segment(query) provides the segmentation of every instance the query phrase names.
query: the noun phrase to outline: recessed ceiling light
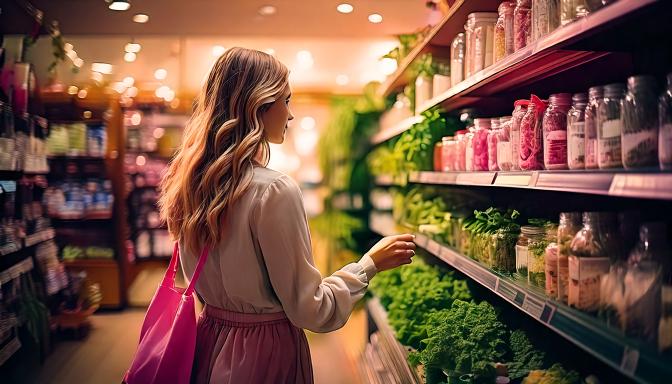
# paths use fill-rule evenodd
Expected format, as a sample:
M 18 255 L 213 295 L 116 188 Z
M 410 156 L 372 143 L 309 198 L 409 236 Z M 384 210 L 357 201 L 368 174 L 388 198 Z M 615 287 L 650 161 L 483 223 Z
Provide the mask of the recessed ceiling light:
M 110 1 L 108 0 L 109 5 L 108 6 L 109 10 L 121 11 L 125 11 L 129 9 L 131 5 L 129 0 L 114 0 Z
M 222 55 L 226 52 L 226 48 L 220 45 L 214 45 L 212 48 L 212 56 L 217 57 L 221 56 Z
M 135 61 L 137 56 L 135 53 L 131 52 L 126 52 L 124 55 L 124 60 L 127 62 L 133 62 Z
M 343 74 L 339 74 L 336 78 L 336 83 L 341 86 L 347 85 L 349 82 L 349 78 L 347 75 Z
M 122 82 L 127 86 L 125 87 L 130 87 L 134 85 L 134 83 L 135 79 L 131 76 L 128 76 L 124 78 Z
M 348 14 L 352 12 L 353 12 L 354 8 L 351 4 L 346 3 L 342 3 L 337 6 L 337 11 L 344 14 Z
M 163 80 L 166 79 L 167 75 L 167 70 L 163 69 L 164 68 L 160 68 L 156 70 L 155 69 L 154 75 L 155 79 L 159 80 Z
M 67 91 L 69 95 L 74 95 L 78 93 L 78 87 L 72 85 L 70 86 L 69 86 Z
M 125 46 L 125 52 L 137 53 L 140 52 L 141 48 L 141 46 L 139 43 L 135 43 L 131 42 L 132 43 L 127 43 Z
M 375 24 L 380 23 L 383 21 L 383 17 L 379 14 L 375 13 L 368 16 L 368 19 L 370 22 Z
M 112 72 L 112 65 L 107 63 L 95 62 L 91 64 L 91 68 L 93 72 L 97 72 L 103 74 L 111 74 Z
M 258 13 L 263 16 L 269 16 L 273 15 L 277 12 L 277 8 L 274 6 L 270 5 L 267 5 L 260 7 Z
M 132 20 L 137 23 L 146 23 L 149 21 L 149 17 L 147 14 L 143 14 L 139 13 L 133 16 Z

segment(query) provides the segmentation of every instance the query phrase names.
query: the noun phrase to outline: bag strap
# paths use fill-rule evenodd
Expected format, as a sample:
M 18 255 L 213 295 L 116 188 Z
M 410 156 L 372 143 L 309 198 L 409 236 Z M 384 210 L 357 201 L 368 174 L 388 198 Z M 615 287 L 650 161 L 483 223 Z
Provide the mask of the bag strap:
M 162 285 L 175 288 L 175 279 L 177 272 L 180 255 L 179 248 L 179 243 L 175 241 L 173 253 L 170 262 L 163 279 Z M 188 286 L 184 293 L 184 295 L 190 296 L 193 292 L 195 288 L 195 285 L 198 279 L 209 254 L 209 248 L 204 247 L 198 260 L 198 262 L 192 277 Z

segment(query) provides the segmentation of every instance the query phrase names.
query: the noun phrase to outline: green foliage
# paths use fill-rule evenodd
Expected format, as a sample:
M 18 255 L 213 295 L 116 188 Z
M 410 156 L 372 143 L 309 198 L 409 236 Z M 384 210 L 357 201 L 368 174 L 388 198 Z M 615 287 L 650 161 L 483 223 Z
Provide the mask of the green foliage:
M 544 363 L 545 353 L 534 348 L 534 347 L 525 333 L 520 330 L 511 331 L 509 346 L 512 353 L 512 361 L 507 364 L 508 374 L 511 379 L 518 379 L 527 376 L 531 371 L 541 369 Z
M 335 242 L 338 249 L 353 248 L 357 245 L 353 237 L 353 232 L 364 229 L 364 224 L 362 220 L 351 216 L 341 211 L 332 210 L 328 210 L 310 219 L 310 226 L 315 232 L 328 239 Z
M 484 211 L 474 210 L 474 216 L 465 219 L 463 226 L 463 229 L 474 234 L 486 233 L 491 234 L 500 229 L 502 229 L 513 232 L 518 231 L 520 226 L 515 222 L 521 214 L 518 211 L 509 209 L 505 212 L 497 208 L 491 207 Z

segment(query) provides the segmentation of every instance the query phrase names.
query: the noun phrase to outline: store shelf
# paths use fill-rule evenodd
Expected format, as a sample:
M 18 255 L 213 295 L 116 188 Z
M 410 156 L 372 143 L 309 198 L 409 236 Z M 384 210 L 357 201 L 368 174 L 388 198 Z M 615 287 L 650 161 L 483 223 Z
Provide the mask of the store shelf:
M 457 33 L 464 32 L 464 26 L 468 14 L 474 12 L 483 12 L 487 11 L 496 12 L 501 1 L 497 0 L 456 0 L 449 9 L 448 13 L 439 23 L 434 26 L 422 42 L 418 43 L 399 64 L 397 70 L 382 83 L 378 91 L 381 95 L 386 96 L 410 82 L 411 66 L 414 60 L 424 53 L 434 53 L 441 49 L 446 51 Z
M 55 236 L 55 230 L 52 228 L 48 228 L 37 233 L 30 235 L 26 236 L 24 243 L 26 247 L 30 247 L 37 244 L 53 239 Z
M 32 258 L 26 258 L 12 266 L 4 271 L 0 272 L 0 286 L 5 284 L 14 279 L 18 277 L 22 274 L 30 271 L 33 269 L 34 265 Z
M 16 252 L 20 251 L 22 248 L 20 244 L 13 243 L 11 244 L 7 244 L 3 246 L 0 247 L 0 256 L 6 256 Z
M 409 175 L 409 183 L 440 185 L 466 185 L 490 187 L 505 187 L 580 193 L 649 199 L 672 200 L 672 173 L 650 172 L 630 172 L 623 170 L 615 171 L 542 171 L 520 172 L 414 172 Z
M 404 174 L 394 176 L 390 175 L 386 175 L 376 176 L 374 180 L 374 184 L 379 187 L 403 186 L 405 186 L 408 182 L 408 175 Z
M 524 283 L 492 271 L 485 266 L 422 234 L 416 233 L 415 241 L 417 245 L 454 268 L 458 270 L 510 303 L 524 313 L 532 317 L 547 327 L 625 375 L 640 383 L 660 383 L 661 378 L 672 377 L 672 361 L 658 354 L 657 350 L 649 345 L 625 337 L 596 318 L 546 298 L 542 293 Z M 391 215 L 377 214 L 370 220 L 372 230 L 384 236 L 397 233 L 397 227 Z
M 372 137 L 370 141 L 373 145 L 378 144 L 388 140 L 408 130 L 414 125 L 420 123 L 425 119 L 421 116 L 411 116 L 399 122 L 393 126 L 389 128 L 379 132 Z
M 369 314 L 377 326 L 381 339 L 380 341 L 387 353 L 387 359 L 390 360 L 392 373 L 400 379 L 399 383 L 421 383 L 414 369 L 410 367 L 407 361 L 408 352 L 405 347 L 398 342 L 391 327 L 387 319 L 387 314 L 380 302 L 376 297 L 367 301 L 367 307 Z
M 609 52 L 574 50 L 570 45 L 588 37 L 614 24 L 634 15 L 639 11 L 657 2 L 657 0 L 622 0 L 601 9 L 583 18 L 562 27 L 526 47 L 455 85 L 448 90 L 418 107 L 417 111 L 422 112 L 437 106 L 451 110 L 473 104 L 478 99 L 488 97 L 524 84 L 528 84 L 613 54 Z
M 59 226 L 86 226 L 93 225 L 97 226 L 107 224 L 112 224 L 113 216 L 112 218 L 111 212 L 104 213 L 94 214 L 81 218 L 75 218 L 71 219 L 63 218 L 58 218 L 52 217 L 51 219 L 53 224 Z

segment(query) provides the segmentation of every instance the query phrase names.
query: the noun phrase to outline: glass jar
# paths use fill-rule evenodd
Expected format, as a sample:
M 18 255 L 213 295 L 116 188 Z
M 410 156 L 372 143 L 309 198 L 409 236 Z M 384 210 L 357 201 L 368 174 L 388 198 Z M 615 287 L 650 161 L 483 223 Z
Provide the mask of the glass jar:
M 516 246 L 519 236 L 519 230 L 507 229 L 502 228 L 496 231 L 492 236 L 492 242 L 494 246 L 492 268 L 496 271 L 509 274 L 516 272 Z
M 661 222 L 642 223 L 639 232 L 639 241 L 630 253 L 627 261 L 629 266 L 635 266 L 648 263 L 653 264 L 661 270 L 663 280 L 666 284 L 670 284 L 670 277 L 672 269 L 670 255 L 672 255 L 672 250 L 667 238 L 667 227 L 665 223 Z
M 515 9 L 514 10 L 514 50 L 517 51 L 523 48 L 529 44 L 531 39 L 531 23 L 532 17 L 531 0 L 517 0 Z
M 543 147 L 544 153 L 544 165 L 546 170 L 556 170 L 567 169 L 567 115 L 571 105 L 571 94 L 567 93 L 561 93 L 557 94 L 552 94 L 549 99 L 549 106 L 546 110 L 543 119 L 543 129 L 544 143 Z
M 466 163 L 465 159 L 466 151 L 466 134 L 469 132 L 466 130 L 461 130 L 456 132 L 455 157 L 455 162 L 453 168 L 456 171 L 466 171 Z
M 585 0 L 560 0 L 560 25 L 565 25 L 577 19 L 578 17 L 578 13 L 581 9 L 586 8 L 584 4 Z
M 469 22 L 473 24 L 472 41 L 472 55 L 471 59 L 472 67 L 472 75 L 493 64 L 494 60 L 494 31 L 496 22 L 498 17 L 498 13 L 483 12 L 471 13 L 468 17 L 474 20 Z
M 667 75 L 667 88 L 663 94 L 659 97 L 659 138 L 658 142 L 659 148 L 659 160 L 660 168 L 664 170 L 668 170 L 672 169 L 672 73 Z
M 481 119 L 474 119 L 475 128 L 473 135 L 473 164 L 472 171 L 488 171 L 488 136 L 490 129 L 490 119 Z
M 441 171 L 445 172 L 454 171 L 455 157 L 456 153 L 455 150 L 455 145 L 456 143 L 453 136 L 442 137 L 442 157 L 441 164 L 442 166 Z
M 465 149 L 465 171 L 474 171 L 474 136 L 475 128 L 471 126 L 465 136 L 465 142 L 466 140 Z
M 521 170 L 539 170 L 543 169 L 543 133 L 542 128 L 543 116 L 548 104 L 536 96 L 532 95 L 531 101 L 524 117 L 521 122 L 520 133 L 520 150 L 519 165 Z
M 548 224 L 542 228 L 542 234 L 538 237 L 529 238 L 528 247 L 528 282 L 530 285 L 538 287 L 542 289 L 546 289 L 546 250 L 550 242 L 554 240 L 557 235 L 557 225 L 553 224 Z
M 500 171 L 510 171 L 512 166 L 511 148 L 510 133 L 512 121 L 512 116 L 500 118 L 500 131 L 497 143 L 497 164 Z
M 617 168 L 622 167 L 621 152 L 621 146 L 622 122 L 621 118 L 622 110 L 622 101 L 625 95 L 625 85 L 617 83 L 604 86 L 604 96 L 600 101 L 597 108 L 598 146 L 598 165 L 600 169 Z
M 534 0 L 532 3 L 532 41 L 535 41 L 549 34 L 560 26 L 560 13 L 559 4 L 560 0 Z
M 656 166 L 658 162 L 658 123 L 657 92 L 656 79 L 651 76 L 634 76 L 627 79 L 628 91 L 622 103 L 622 110 L 621 121 L 622 127 L 621 142 L 623 166 L 627 169 Z
M 598 142 L 597 138 L 598 133 L 597 116 L 597 108 L 604 95 L 604 88 L 599 86 L 589 88 L 589 100 L 585 112 L 585 169 L 598 169 Z
M 495 27 L 495 44 L 494 61 L 496 62 L 513 53 L 514 51 L 514 26 L 513 28 L 515 2 L 505 1 L 500 4 L 498 11 L 499 15 Z
M 510 139 L 511 143 L 511 170 L 520 170 L 519 164 L 520 154 L 520 129 L 521 123 L 525 115 L 526 115 L 529 104 L 529 100 L 517 100 L 514 104 L 514 110 L 512 114 Z
M 518 278 L 528 280 L 530 259 L 529 252 L 529 246 L 530 242 L 537 242 L 544 239 L 545 233 L 544 228 L 536 226 L 528 226 L 521 226 L 521 234 L 519 235 L 515 250 L 516 258 L 516 273 Z
M 583 227 L 577 233 L 571 243 L 568 263 L 569 269 L 568 304 L 582 310 L 589 311 L 596 311 L 600 303 L 600 284 L 602 276 L 609 272 L 610 263 L 608 238 L 602 234 L 601 212 L 585 212 L 583 216 Z
M 558 268 L 558 244 L 555 242 L 550 242 L 545 251 L 545 292 L 547 296 L 553 298 L 557 297 L 558 289 L 558 279 L 559 275 Z
M 493 118 L 490 123 L 491 127 L 487 137 L 488 166 L 488 171 L 496 171 L 500 170 L 498 166 L 497 152 L 497 148 L 501 134 L 501 127 L 499 118 Z
M 464 80 L 465 62 L 465 33 L 459 33 L 453 40 L 451 46 L 451 66 L 450 68 L 451 84 L 454 85 Z
M 572 96 L 572 106 L 567 115 L 567 157 L 569 169 L 576 170 L 585 168 L 585 111 L 587 104 L 587 95 L 583 93 L 577 93 Z
M 437 172 L 443 171 L 444 157 L 443 143 L 444 142 L 440 141 L 436 143 L 435 142 L 433 153 L 433 170 Z
M 474 56 L 473 40 L 474 18 L 468 15 L 466 23 L 464 27 L 465 31 L 465 45 L 464 68 L 464 79 L 468 78 L 474 73 L 473 68 L 473 54 Z
M 15 152 L 16 148 L 16 138 L 14 128 L 14 119 L 12 109 L 9 103 L 4 103 L 0 100 L 0 170 L 16 170 L 16 156 Z
M 569 257 L 571 253 L 571 244 L 576 234 L 582 228 L 581 214 L 577 212 L 561 213 L 557 234 L 557 242 L 558 246 L 557 255 L 557 261 L 558 265 L 557 269 L 558 275 L 557 298 L 560 302 L 567 304 L 568 300 L 569 270 Z

